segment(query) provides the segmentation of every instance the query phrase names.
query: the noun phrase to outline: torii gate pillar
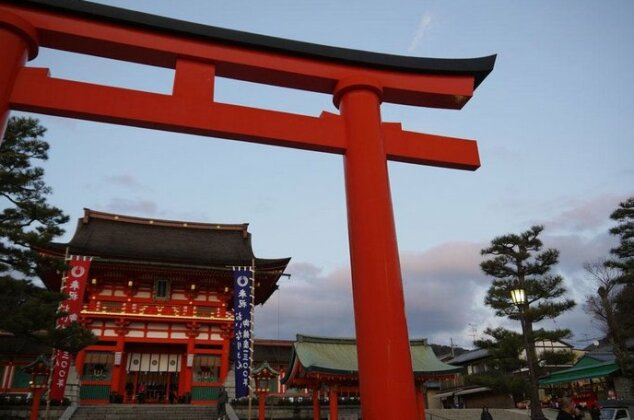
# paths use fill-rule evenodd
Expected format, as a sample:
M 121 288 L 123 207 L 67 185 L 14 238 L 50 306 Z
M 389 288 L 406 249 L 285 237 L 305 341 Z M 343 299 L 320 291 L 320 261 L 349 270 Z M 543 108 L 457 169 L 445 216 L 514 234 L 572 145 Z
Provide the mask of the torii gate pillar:
M 29 61 L 37 56 L 38 48 L 37 33 L 34 27 L 18 16 L 11 13 L 4 13 L 0 18 L 0 58 L 2 61 L 0 68 L 0 144 L 4 134 L 10 110 L 9 104 L 12 91 L 15 81 L 20 71 L 25 64 L 28 57 Z
M 381 129 L 380 107 L 382 90 L 378 82 L 368 79 L 344 79 L 336 88 L 335 101 L 345 121 L 347 144 L 347 150 L 344 158 L 349 238 L 360 385 L 360 391 L 363 402 L 363 417 L 382 418 L 414 419 L 416 415 L 415 396 L 413 375 L 403 373 L 412 371 L 400 268 L 383 135 Z M 381 366 L 390 368 L 376 369 Z

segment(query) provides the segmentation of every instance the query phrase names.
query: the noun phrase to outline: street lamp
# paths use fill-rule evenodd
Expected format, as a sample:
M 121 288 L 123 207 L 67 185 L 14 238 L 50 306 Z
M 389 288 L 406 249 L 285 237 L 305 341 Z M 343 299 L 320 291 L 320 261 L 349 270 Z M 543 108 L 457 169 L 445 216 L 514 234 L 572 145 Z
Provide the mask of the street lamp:
M 529 307 L 526 297 L 525 289 L 518 287 L 510 291 L 512 301 L 518 308 L 522 332 L 525 342 L 526 356 L 529 373 L 530 387 L 530 416 L 531 420 L 546 420 L 541 408 L 541 402 L 538 389 L 536 367 L 536 360 L 535 345 L 533 336 L 532 323 L 526 319 L 526 311 Z
M 40 355 L 35 361 L 23 368 L 25 372 L 31 375 L 31 381 L 28 383 L 32 392 L 32 404 L 30 420 L 37 420 L 39 416 L 39 408 L 43 392 L 47 389 L 50 370 L 50 365 L 44 356 Z
M 525 290 L 520 288 L 515 289 L 511 290 L 511 298 L 513 303 L 519 307 L 521 305 L 525 304 L 526 302 Z
M 258 413 L 259 411 L 258 420 L 265 420 L 265 408 L 266 398 L 270 391 L 270 381 L 278 377 L 280 373 L 273 369 L 265 360 L 265 362 L 253 370 L 253 374 L 256 385 L 256 392 L 258 395 Z

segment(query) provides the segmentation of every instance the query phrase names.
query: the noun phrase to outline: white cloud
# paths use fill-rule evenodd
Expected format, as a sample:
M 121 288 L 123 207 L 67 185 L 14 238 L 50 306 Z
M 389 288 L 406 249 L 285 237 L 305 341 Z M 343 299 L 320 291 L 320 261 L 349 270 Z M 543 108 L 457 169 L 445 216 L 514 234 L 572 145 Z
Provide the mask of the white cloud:
M 479 265 L 482 260 L 481 251 L 489 242 L 455 242 L 443 243 L 421 252 L 403 253 L 400 258 L 409 332 L 412 338 L 428 338 L 432 343 L 449 344 L 450 340 L 459 345 L 472 348 L 474 329 L 476 337 L 480 338 L 485 328 L 501 326 L 519 331 L 519 324 L 495 316 L 492 309 L 484 305 L 484 297 L 492 281 L 480 271 Z M 288 271 L 293 275 L 292 280 L 283 280 L 279 289 L 264 306 L 258 309 L 257 337 L 293 339 L 296 333 L 330 336 L 354 336 L 354 318 L 349 267 L 344 267 L 328 272 L 308 262 L 293 263 Z M 595 288 L 584 276 L 583 264 L 607 255 L 615 240 L 607 231 L 609 214 L 623 198 L 598 196 L 582 200 L 568 201 L 550 220 L 542 237 L 544 248 L 557 248 L 560 252 L 560 262 L 553 270 L 563 276 L 570 297 L 577 301 L 577 307 L 554 321 L 548 320 L 538 326 L 546 328 L 570 328 L 575 335 L 574 339 L 580 346 L 586 337 L 595 338 L 599 332 L 589 316 L 583 312 L 582 303 Z M 491 239 L 496 236 L 512 232 L 491 232 Z
M 422 15 L 413 37 L 408 48 L 408 51 L 411 52 L 415 51 L 419 46 L 423 39 L 423 38 L 429 29 L 432 23 L 432 16 L 427 12 Z
M 142 217 L 145 217 L 158 214 L 157 213 L 158 206 L 154 201 L 138 199 L 134 200 L 122 198 L 113 197 L 106 206 L 107 210 L 115 213 L 119 213 L 129 215 L 138 215 Z

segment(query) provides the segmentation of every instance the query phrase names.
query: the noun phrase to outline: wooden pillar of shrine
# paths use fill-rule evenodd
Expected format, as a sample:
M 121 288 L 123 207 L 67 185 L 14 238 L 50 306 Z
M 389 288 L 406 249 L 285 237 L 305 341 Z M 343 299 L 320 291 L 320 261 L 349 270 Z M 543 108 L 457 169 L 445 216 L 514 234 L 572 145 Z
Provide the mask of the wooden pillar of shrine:
M 333 384 L 329 385 L 329 413 L 330 419 L 338 419 L 338 397 L 337 386 Z
M 321 418 L 321 410 L 319 398 L 319 387 L 318 389 L 317 387 L 312 389 L 312 400 L 313 416 L 313 420 L 320 420 Z

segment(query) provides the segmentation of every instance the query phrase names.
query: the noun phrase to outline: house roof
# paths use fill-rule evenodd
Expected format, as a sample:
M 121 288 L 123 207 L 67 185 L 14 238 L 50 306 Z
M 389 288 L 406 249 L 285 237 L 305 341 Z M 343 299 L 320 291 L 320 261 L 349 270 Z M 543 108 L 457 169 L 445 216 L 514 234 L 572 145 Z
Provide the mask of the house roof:
M 489 353 L 487 349 L 474 349 L 476 350 L 469 351 L 453 358 L 446 362 L 455 365 L 460 365 L 477 360 L 482 359 L 489 357 Z
M 277 365 L 281 364 L 285 366 L 289 362 L 292 351 L 293 341 L 287 340 L 273 340 L 255 339 L 254 344 L 254 353 L 253 357 L 254 363 L 262 363 L 264 362 L 273 363 Z
M 604 377 L 619 370 L 619 368 L 615 361 L 601 361 L 590 357 L 584 356 L 571 368 L 555 372 L 544 378 L 539 380 L 539 384 L 543 385 L 563 383 L 567 383 L 585 379 L 590 379 L 598 377 Z
M 390 70 L 417 73 L 430 73 L 452 75 L 474 75 L 474 88 L 478 86 L 492 70 L 496 59 L 495 55 L 469 59 L 451 59 L 412 57 L 369 52 L 302 42 L 199 24 L 85 1 L 67 0 L 3 0 L 9 3 L 13 2 L 117 24 L 132 25 L 150 30 L 168 33 L 242 47 L 248 47 L 342 63 L 365 66 Z
M 67 251 L 71 254 L 99 257 L 105 259 L 144 261 L 151 261 L 201 266 L 250 266 L 254 259 L 257 266 L 267 269 L 284 269 L 291 258 L 271 259 L 256 258 L 251 247 L 251 235 L 247 230 L 249 224 L 217 224 L 135 217 L 108 213 L 85 209 L 84 217 L 80 218 L 73 238 L 67 243 L 52 243 L 47 249 L 62 255 Z
M 121 264 L 143 264 L 183 269 L 197 269 L 230 270 L 232 266 L 251 266 L 254 262 L 256 274 L 262 284 L 261 290 L 256 290 L 256 303 L 264 302 L 275 289 L 275 284 L 286 268 L 291 258 L 265 259 L 255 257 L 251 243 L 251 235 L 248 231 L 248 224 L 217 224 L 135 217 L 108 213 L 85 209 L 84 216 L 78 220 L 77 226 L 74 236 L 68 243 L 52 243 L 40 250 L 47 254 L 60 257 L 70 254 L 93 257 L 94 262 Z M 44 276 L 44 280 L 48 287 L 59 288 L 59 276 Z
M 297 335 L 297 339 L 293 346 L 290 365 L 290 374 L 284 379 L 285 383 L 291 383 L 295 376 L 310 372 L 352 375 L 356 375 L 358 371 L 358 364 L 356 340 L 351 338 L 334 338 Z M 458 372 L 460 368 L 442 362 L 437 358 L 432 349 L 425 340 L 411 340 L 410 345 L 413 369 L 415 375 L 439 375 L 452 374 Z

